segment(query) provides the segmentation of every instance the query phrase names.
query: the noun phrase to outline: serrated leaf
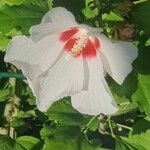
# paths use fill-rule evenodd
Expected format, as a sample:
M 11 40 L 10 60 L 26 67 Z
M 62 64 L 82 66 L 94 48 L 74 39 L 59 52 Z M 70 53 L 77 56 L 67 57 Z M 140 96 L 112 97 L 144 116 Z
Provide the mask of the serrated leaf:
M 85 126 L 89 121 L 91 117 L 83 115 L 78 112 L 72 107 L 70 102 L 68 98 L 64 98 L 66 99 L 60 100 L 58 101 L 53 104 L 49 109 L 47 113 L 50 119 L 53 120 L 57 121 L 62 124 L 64 125 L 79 126 Z
M 150 75 L 143 75 L 139 74 L 138 77 L 138 81 L 139 81 L 137 90 L 136 91 L 132 96 L 132 101 L 137 103 L 141 111 L 146 113 L 148 116 L 150 113 L 150 91 L 149 93 L 150 89 Z
M 145 133 L 141 132 L 141 134 L 139 134 L 131 135 L 130 138 L 131 140 L 137 143 L 141 143 L 139 144 L 142 145 L 143 149 L 142 150 L 149 150 L 150 146 L 150 129 L 148 129 Z M 142 149 L 138 149 L 140 150 Z
M 115 150 L 146 150 L 144 147 L 137 142 L 134 142 L 133 140 L 123 137 L 118 137 L 116 140 Z
M 17 5 L 19 5 L 25 2 L 27 0 L 4 0 L 0 2 L 0 5 L 5 5 L 6 4 L 10 6 Z
M 38 6 L 45 8 L 48 7 L 47 4 L 47 0 L 29 0 L 31 1 L 27 0 L 3 0 L 1 1 L 0 2 L 0 7 L 1 7 L 7 4 L 7 5 L 11 6 L 25 4 L 26 5 L 30 5 L 30 4 Z
M 46 10 L 43 11 L 40 7 L 28 5 L 29 6 L 20 5 L 19 6 L 15 6 L 9 7 L 10 6 L 5 6 L 0 9 L 0 31 L 2 31 L 4 33 L 8 33 L 12 28 L 16 28 L 18 29 L 25 34 L 27 34 L 29 29 L 31 26 L 36 24 L 40 22 L 42 17 L 44 14 Z
M 126 144 L 131 146 L 131 147 L 135 146 L 133 147 L 137 149 L 134 150 L 149 150 L 150 144 L 150 122 L 148 118 L 147 117 L 145 118 L 139 119 L 132 127 L 133 131 L 130 133 L 128 138 L 121 137 L 122 142 L 126 143 Z
M 149 21 L 150 15 L 149 11 L 150 5 L 150 1 L 148 0 L 146 1 L 144 1 L 140 3 L 138 3 L 135 5 L 133 10 L 132 11 L 132 16 L 137 25 L 141 28 L 140 29 L 144 30 L 146 34 L 150 35 L 150 28 L 149 30 L 150 24 L 150 19 Z

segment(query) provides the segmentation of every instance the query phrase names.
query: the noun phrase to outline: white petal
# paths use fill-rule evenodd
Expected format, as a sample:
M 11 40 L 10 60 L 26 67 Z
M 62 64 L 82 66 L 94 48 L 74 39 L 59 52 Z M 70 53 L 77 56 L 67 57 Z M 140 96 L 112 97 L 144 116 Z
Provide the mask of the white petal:
M 132 69 L 132 64 L 133 60 L 137 57 L 138 53 L 137 51 L 138 51 L 137 47 L 136 47 L 130 42 L 116 41 L 112 41 L 109 39 L 103 34 L 102 34 L 98 37 L 100 37 L 101 49 L 101 56 L 104 67 L 104 68 L 109 75 L 112 76 L 113 79 L 121 85 L 125 78 L 129 73 Z
M 34 93 L 35 95 L 35 90 L 38 83 L 37 83 L 39 79 L 36 78 L 40 75 L 57 62 L 57 58 L 58 60 L 61 55 L 63 50 L 63 47 L 64 45 L 58 41 L 58 33 L 47 36 L 41 40 L 36 43 L 34 43 L 31 39 L 24 36 L 18 36 L 13 38 L 10 43 L 7 52 L 6 50 L 5 61 L 11 63 L 17 67 L 17 68 L 22 70 L 23 74 L 27 77 L 28 82 Z
M 59 33 L 56 33 L 49 35 L 45 37 L 36 43 L 34 43 L 34 57 L 31 57 L 33 58 L 29 60 L 30 63 L 39 64 L 39 65 L 43 71 L 45 71 L 53 65 L 55 64 L 62 54 L 64 45 L 65 44 L 60 41 L 59 40 Z
M 61 23 L 76 24 L 75 18 L 72 13 L 63 7 L 56 7 L 54 8 L 47 13 L 45 15 L 42 20 L 42 23 L 54 22 Z
M 115 112 L 117 111 L 117 107 L 115 102 L 110 92 L 106 82 L 104 78 L 103 73 L 101 62 L 101 61 L 98 57 L 94 59 L 91 59 L 87 61 L 89 70 L 89 83 L 88 90 L 84 91 L 72 96 L 71 99 L 73 107 L 82 113 L 92 115 L 97 115 L 101 113 L 106 114 L 104 115 L 116 113 Z
M 29 63 L 28 59 L 29 61 L 33 56 L 34 58 L 34 53 L 32 53 L 32 49 L 33 45 L 32 41 L 28 38 L 24 36 L 17 36 L 13 38 L 10 43 L 6 52 L 5 59 L 4 57 L 5 62 L 8 62 L 13 64 L 20 69 L 23 69 L 26 73 L 24 74 L 28 74 L 27 72 L 30 72 L 29 75 L 29 78 L 34 76 L 35 70 L 39 72 L 38 70 L 40 70 L 39 66 L 35 64 L 29 64 Z M 36 69 L 32 70 L 32 68 L 33 67 Z M 30 57 L 27 56 L 30 54 Z
M 32 40 L 35 41 L 35 42 L 40 40 L 46 36 L 52 34 L 56 32 L 61 32 L 68 27 L 68 26 L 61 24 L 61 25 L 58 23 L 49 23 L 45 24 L 42 24 L 33 26 L 30 28 L 30 32 Z
M 40 39 L 44 37 L 46 35 L 51 34 L 51 33 L 60 31 L 65 28 L 72 26 L 78 26 L 73 15 L 69 11 L 62 7 L 57 7 L 55 8 L 54 8 L 44 15 L 43 19 L 42 20 L 41 24 L 33 26 L 30 28 L 30 32 L 31 36 L 35 41 Z
M 8 48 L 7 53 L 6 51 L 5 61 L 13 63 L 13 61 L 18 61 L 27 63 L 31 65 L 38 65 L 42 71 L 44 71 L 53 65 L 57 59 L 58 59 L 61 54 L 63 50 L 64 44 L 59 41 L 59 34 L 55 33 L 45 37 L 39 41 L 37 42 L 33 42 L 31 39 L 24 36 L 20 36 L 13 38 Z
M 14 65 L 19 69 L 21 69 L 23 73 L 26 77 L 31 88 L 33 92 L 35 91 L 35 87 L 36 79 L 39 75 L 43 73 L 38 64 L 29 63 L 29 60 L 33 58 L 31 57 L 34 57 L 34 53 L 32 53 L 32 45 L 33 45 L 32 41 L 28 38 L 24 36 L 18 36 L 13 38 L 10 43 L 4 59 L 6 63 L 7 62 L 12 63 Z M 28 54 L 30 54 L 30 57 L 27 57 Z
M 38 90 L 39 95 L 38 93 L 37 97 L 37 105 L 40 111 L 46 111 L 54 101 L 58 100 L 63 97 L 72 95 L 73 94 L 77 93 L 83 89 L 84 71 L 83 66 L 83 62 L 81 56 L 80 58 L 76 58 L 71 56 L 68 55 L 70 54 L 64 54 L 58 62 L 41 78 Z
M 102 28 L 92 27 L 85 24 L 80 24 L 80 27 L 83 28 L 88 31 L 88 33 L 90 36 L 94 36 L 99 35 L 102 31 L 103 33 L 103 29 Z

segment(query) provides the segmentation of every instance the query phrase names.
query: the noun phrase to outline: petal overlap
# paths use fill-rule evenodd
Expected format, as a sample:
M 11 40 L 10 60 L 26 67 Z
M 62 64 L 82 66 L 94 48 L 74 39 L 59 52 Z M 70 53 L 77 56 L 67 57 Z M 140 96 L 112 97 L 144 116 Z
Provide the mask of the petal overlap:
M 103 34 L 101 29 L 92 27 L 82 24 L 78 24 L 75 20 L 75 18 L 69 11 L 62 7 L 56 7 L 44 15 L 44 16 L 40 24 L 31 27 L 30 32 L 31 36 L 29 37 L 22 36 L 14 37 L 10 43 L 5 57 L 5 61 L 14 64 L 17 68 L 22 70 L 23 74 L 27 77 L 28 82 L 36 98 L 37 106 L 40 111 L 47 111 L 48 109 L 55 101 L 67 96 L 71 96 L 72 106 L 80 112 L 91 115 L 97 115 L 101 113 L 106 115 L 115 113 L 117 110 L 117 106 L 113 97 L 105 80 L 105 71 L 120 84 L 122 83 L 127 75 L 132 69 L 132 62 L 137 56 L 137 48 L 132 43 L 126 42 L 111 41 Z

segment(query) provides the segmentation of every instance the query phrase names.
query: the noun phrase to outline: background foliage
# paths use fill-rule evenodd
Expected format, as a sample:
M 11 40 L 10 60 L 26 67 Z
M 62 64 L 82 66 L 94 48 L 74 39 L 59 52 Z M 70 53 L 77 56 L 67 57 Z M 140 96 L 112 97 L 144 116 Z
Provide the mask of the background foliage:
M 150 11 L 150 0 L 63 0 L 1 0 L 0 3 L 0 150 L 52 150 L 57 150 L 61 149 L 66 150 L 150 150 L 150 69 L 149 65 L 150 55 Z M 78 22 L 83 23 L 103 28 L 105 33 L 111 38 L 118 40 L 133 41 L 137 46 L 139 50 L 139 55 L 133 64 L 133 70 L 128 76 L 122 85 L 119 85 L 109 77 L 107 77 L 108 83 L 113 94 L 119 106 L 119 111 L 112 116 L 105 116 L 101 115 L 97 116 L 89 116 L 81 114 L 72 108 L 69 97 L 61 100 L 55 103 L 49 109 L 47 113 L 40 112 L 36 107 L 35 102 L 35 98 L 22 75 L 14 66 L 4 63 L 3 59 L 7 45 L 13 36 L 18 35 L 27 35 L 29 34 L 28 30 L 32 25 L 40 23 L 41 18 L 47 11 L 56 6 L 62 6 L 68 9 L 74 14 Z

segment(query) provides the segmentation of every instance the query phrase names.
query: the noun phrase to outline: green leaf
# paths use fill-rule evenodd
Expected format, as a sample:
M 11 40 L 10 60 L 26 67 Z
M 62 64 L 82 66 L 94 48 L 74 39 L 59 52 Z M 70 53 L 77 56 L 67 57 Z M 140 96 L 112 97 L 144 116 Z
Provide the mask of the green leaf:
M 143 149 L 142 150 L 146 149 L 144 150 L 149 150 L 150 146 L 150 129 L 148 129 L 145 133 L 141 132 L 141 134 L 139 134 L 131 135 L 130 138 L 131 140 L 137 143 L 141 143 L 139 144 L 142 145 Z M 138 149 L 140 150 L 142 149 Z
M 17 144 L 21 145 L 23 147 L 28 150 L 33 149 L 31 150 L 36 150 L 41 148 L 42 146 L 42 142 L 38 139 L 34 137 L 30 136 L 22 136 L 16 139 Z
M 126 78 L 122 85 L 117 84 L 113 79 L 109 77 L 107 78 L 108 84 L 111 90 L 111 91 L 115 97 L 115 100 L 117 100 L 117 104 L 121 104 L 123 103 L 130 102 L 131 95 L 134 93 L 137 88 L 137 78 L 134 73 L 130 73 Z
M 61 150 L 59 149 L 68 150 L 77 150 L 78 148 L 78 146 L 75 140 L 73 139 L 68 139 L 70 140 L 63 138 L 61 138 L 57 139 L 59 138 L 55 139 L 47 140 L 46 141 L 44 145 L 43 150 L 51 150 L 49 149 L 56 150 Z
M 28 5 L 32 4 L 33 5 L 39 6 L 44 8 L 48 7 L 47 4 L 47 0 L 29 0 L 31 1 L 27 0 L 3 0 L 1 1 L 0 2 L 0 7 L 1 7 L 7 4 L 7 5 L 11 6 L 24 4 Z
M 25 125 L 27 128 L 27 122 L 26 122 L 22 119 L 18 118 L 14 118 L 11 122 L 11 125 L 14 129 L 15 128 Z
M 149 121 L 150 118 L 146 117 L 141 119 L 140 119 L 134 124 L 132 128 L 133 128 L 132 134 L 138 134 L 145 133 L 149 128 L 150 130 L 150 119 Z
M 106 15 L 107 14 L 103 15 L 103 21 L 108 22 L 112 22 L 116 23 L 117 22 L 121 22 L 125 20 L 120 16 L 111 11 L 110 13 Z
M 74 109 L 73 108 L 71 105 L 71 103 L 69 99 L 70 98 L 65 98 L 62 100 L 60 100 L 54 103 L 49 109 L 47 113 L 50 119 L 53 120 L 57 121 L 62 124 L 64 125 L 79 126 L 85 126 L 89 121 L 91 117 L 84 115 L 81 114 Z
M 10 92 L 10 90 L 8 89 L 4 90 L 0 90 L 0 102 L 5 101 L 8 96 L 9 96 Z
M 148 116 L 150 113 L 150 91 L 149 93 L 150 89 L 150 75 L 143 75 L 139 74 L 138 77 L 138 81 L 139 81 L 137 90 L 136 91 L 132 96 L 132 101 L 137 103 L 141 111 L 146 113 Z
M 19 112 L 16 117 L 19 118 L 31 118 L 36 117 L 35 111 L 33 110 L 29 110 L 31 111 L 25 111 L 27 112 L 21 111 Z
M 96 131 L 98 129 L 99 125 L 99 121 L 97 117 L 98 116 L 95 116 L 92 118 L 91 119 L 87 125 L 86 124 L 86 129 L 88 129 L 92 131 Z
M 56 150 L 61 150 L 59 149 L 68 150 L 108 150 L 104 148 L 102 148 L 99 146 L 94 146 L 89 143 L 84 139 L 78 138 L 80 139 L 72 139 L 74 138 L 67 139 L 64 137 L 63 139 L 62 137 L 60 138 L 51 139 L 49 140 L 47 139 L 43 148 L 43 150 L 51 150 L 49 149 Z
M 0 6 L 2 6 L 6 4 L 10 6 L 23 4 L 26 0 L 4 0 L 0 2 Z
M 32 148 L 34 144 L 35 145 L 36 144 L 35 141 L 33 142 L 32 141 L 30 142 L 30 146 L 25 146 L 28 145 L 29 145 L 29 141 L 27 144 L 27 142 L 25 143 L 21 142 L 18 140 L 20 142 L 17 142 L 17 140 L 15 140 L 9 137 L 10 136 L 0 135 L 0 150 L 28 150 L 26 149 L 31 147 Z M 34 143 L 32 146 L 31 146 L 31 143 Z M 28 138 L 31 140 L 33 140 L 34 139 Z
M 85 1 L 86 5 L 85 7 L 82 11 L 82 12 L 87 19 L 89 19 L 93 18 L 98 15 L 98 9 L 97 8 L 91 9 L 90 6 L 94 4 L 94 1 L 92 0 L 87 0 Z
M 52 137 L 55 133 L 56 132 L 56 128 L 52 126 L 49 126 L 45 124 L 44 125 L 40 132 L 41 138 L 44 139 Z
M 129 102 L 123 102 L 125 103 L 121 103 L 119 106 L 119 110 L 112 116 L 116 116 L 124 114 L 130 112 L 136 111 L 137 109 L 137 105 Z
M 0 51 L 4 52 L 5 51 L 8 44 L 10 40 L 4 35 L 2 34 L 0 34 Z
M 18 35 L 22 35 L 22 32 L 21 31 L 16 29 L 17 28 L 14 28 L 11 30 L 6 34 L 5 35 L 10 38 L 11 38 Z
M 14 140 L 7 136 L 1 135 L 0 136 L 0 149 L 3 150 L 14 150 L 14 143 L 15 145 Z
M 116 143 L 115 150 L 146 150 L 143 146 L 138 143 L 140 142 L 134 142 L 133 140 L 123 137 L 119 137 L 117 138 L 116 139 Z
M 98 143 L 99 144 L 93 144 L 86 140 L 82 133 L 81 132 L 79 127 L 61 126 L 56 126 L 56 130 L 54 132 L 54 127 L 53 129 L 51 133 L 50 132 L 51 138 L 46 137 L 45 143 L 43 149 L 46 150 L 53 149 L 57 150 L 61 149 L 66 150 L 79 150 L 77 149 L 84 150 L 106 150 L 100 147 L 102 146 Z M 53 133 L 53 137 L 52 135 Z
M 133 130 L 131 134 L 130 133 L 129 138 L 120 137 L 119 142 L 122 142 L 118 145 L 122 147 L 118 147 L 118 150 L 121 149 L 123 149 L 123 147 L 127 147 L 126 148 L 125 150 L 128 148 L 130 150 L 130 149 L 133 150 L 131 149 L 140 150 L 148 150 L 150 146 L 150 122 L 148 117 L 140 119 L 133 125 L 132 130 L 133 128 Z
M 150 35 L 150 28 L 149 30 L 150 24 L 150 19 L 149 21 L 150 15 L 149 11 L 150 5 L 150 1 L 148 0 L 146 1 L 144 1 L 140 3 L 137 3 L 134 7 L 133 11 L 132 12 L 132 16 L 135 22 L 140 28 L 140 29 L 144 30 L 146 34 Z
M 36 24 L 40 22 L 42 17 L 44 14 L 46 10 L 44 11 L 39 7 L 35 6 L 27 5 L 29 6 L 20 5 L 19 6 L 15 6 L 9 7 L 10 6 L 5 6 L 1 8 L 0 9 L 0 31 L 2 31 L 4 33 L 8 33 L 12 28 L 16 28 L 18 29 L 25 34 L 27 34 L 29 29 L 31 26 Z
M 23 119 L 19 118 L 15 118 L 11 121 L 10 126 L 14 128 L 16 128 L 14 129 L 18 132 L 16 133 L 23 134 L 24 133 L 31 128 L 31 127 L 30 123 Z

